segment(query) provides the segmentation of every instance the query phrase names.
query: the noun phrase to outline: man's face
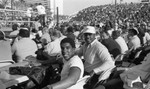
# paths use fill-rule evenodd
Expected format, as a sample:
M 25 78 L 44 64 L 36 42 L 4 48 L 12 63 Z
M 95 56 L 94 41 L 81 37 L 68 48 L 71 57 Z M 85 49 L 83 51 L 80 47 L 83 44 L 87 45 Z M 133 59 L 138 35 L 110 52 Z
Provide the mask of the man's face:
M 92 43 L 95 39 L 95 34 L 89 33 L 84 33 L 84 39 L 87 44 L 88 44 Z
M 74 48 L 69 44 L 71 43 L 64 43 L 61 45 L 61 49 L 62 55 L 67 62 L 71 57 L 72 57 L 74 53 Z
M 101 34 L 102 39 L 108 39 L 110 37 L 104 32 L 102 33 Z

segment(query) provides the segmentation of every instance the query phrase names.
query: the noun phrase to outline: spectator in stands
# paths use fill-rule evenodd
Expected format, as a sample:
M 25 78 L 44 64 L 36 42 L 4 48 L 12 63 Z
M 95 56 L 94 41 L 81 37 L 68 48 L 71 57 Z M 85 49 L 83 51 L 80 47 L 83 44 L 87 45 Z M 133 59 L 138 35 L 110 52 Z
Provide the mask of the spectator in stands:
M 39 19 L 37 18 L 35 18 L 35 22 L 33 24 L 35 25 L 33 25 L 35 29 L 35 30 L 39 31 L 39 27 L 41 27 L 41 24 Z
M 131 83 L 132 79 L 133 81 L 136 80 L 139 76 L 140 78 L 140 80 L 134 82 L 137 83 L 137 82 L 140 83 L 144 84 L 142 83 L 147 83 L 149 80 L 149 74 L 150 70 L 149 72 L 150 65 L 149 67 L 150 63 L 150 59 L 149 61 L 150 54 L 147 54 L 147 55 L 141 63 L 142 64 L 136 65 L 135 66 L 128 68 L 124 68 L 120 70 L 123 72 L 118 72 L 117 77 L 115 74 L 115 77 L 109 80 L 105 83 L 102 85 L 100 85 L 96 88 L 94 89 L 131 89 L 138 88 L 132 84 L 134 83 Z M 144 89 L 146 88 L 141 88 L 144 86 L 140 86 L 140 84 L 139 84 L 138 89 Z
M 110 53 L 111 54 L 112 54 L 115 59 L 117 56 L 117 55 L 121 54 L 121 49 L 118 43 L 110 37 L 110 35 L 107 31 L 103 31 L 101 34 L 103 38 L 101 43 L 106 46 L 106 47 Z
M 129 37 L 129 43 L 128 41 L 129 50 L 135 50 L 140 47 L 141 47 L 141 42 L 138 36 L 137 36 L 139 32 L 138 31 L 136 28 L 131 28 L 133 29 L 129 29 L 128 33 Z
M 18 28 L 19 30 L 18 26 L 19 27 L 17 23 L 16 23 L 12 25 L 12 31 L 9 35 L 9 37 L 13 38 L 17 37 L 17 36 L 19 32 Z
M 143 62 L 142 63 L 142 64 L 137 65 L 130 68 L 127 68 L 126 71 L 123 72 L 120 76 L 122 80 L 124 83 L 124 89 L 125 87 L 129 89 L 131 86 L 129 85 L 126 84 L 130 82 L 127 80 L 134 80 L 138 78 L 136 77 L 140 77 L 140 79 L 143 83 L 147 83 L 149 80 L 149 74 L 150 70 L 149 72 L 150 65 L 149 67 L 150 63 L 150 59 L 149 61 L 150 54 L 146 54 L 148 55 L 145 57 Z
M 128 52 L 128 47 L 124 39 L 120 36 L 120 32 L 118 31 L 113 31 L 112 33 L 112 37 L 119 45 L 121 49 L 121 53 L 124 54 L 127 50 Z
M 40 3 L 39 3 L 36 7 L 39 17 L 41 25 L 44 27 L 45 27 L 45 20 L 46 10 L 44 6 Z
M 40 41 L 41 41 L 43 46 L 44 46 L 51 42 L 51 38 L 49 33 L 49 29 L 46 27 L 42 29 L 42 33 L 43 35 L 41 37 Z
M 59 31 L 58 31 L 55 29 L 54 29 L 50 31 L 50 36 L 52 41 L 45 46 L 43 53 L 44 56 L 48 58 L 48 60 L 46 61 L 41 62 L 43 63 L 47 63 L 45 64 L 50 63 L 55 63 L 56 61 L 56 57 L 61 54 L 60 40 L 59 38 L 60 36 Z
M 83 77 L 84 69 L 83 64 L 80 58 L 76 55 L 74 55 L 75 53 L 75 44 L 74 40 L 73 40 L 70 38 L 65 38 L 61 41 L 60 46 L 61 44 L 61 50 L 62 50 L 61 52 L 64 58 L 64 64 L 63 68 L 61 72 L 61 81 L 58 82 L 47 86 L 44 88 L 42 89 L 74 89 L 76 88 L 83 89 L 83 86 L 77 84 L 77 80 L 78 81 Z
M 147 30 L 147 29 L 144 23 L 141 23 L 139 29 L 138 28 L 139 33 L 138 36 L 140 39 L 142 47 L 143 46 L 149 45 L 150 43 L 149 44 L 150 40 L 150 36 L 146 30 Z
M 30 37 L 31 39 L 35 39 L 37 34 L 37 30 L 34 28 L 32 28 L 30 32 Z
M 36 56 L 35 52 L 37 51 L 37 46 L 35 42 L 29 38 L 30 34 L 30 32 L 27 28 L 23 28 L 19 30 L 19 34 L 17 35 L 19 35 L 18 40 L 19 38 L 18 42 L 14 42 L 14 44 L 12 46 L 12 54 L 14 57 L 13 61 L 14 60 L 16 62 L 21 62 L 27 58 L 25 57 L 32 55 L 32 56 Z
M 88 74 L 93 75 L 94 73 L 94 77 L 91 80 L 92 84 L 95 84 L 98 80 L 99 75 L 105 71 L 109 69 L 114 67 L 115 66 L 114 63 L 113 59 L 112 59 L 110 54 L 105 46 L 103 45 L 95 38 L 96 32 L 95 28 L 92 26 L 86 26 L 83 30 L 83 32 L 85 43 L 80 49 L 76 52 L 80 57 L 83 56 L 85 63 L 84 61 L 85 74 Z M 88 85 L 84 87 L 88 87 L 88 89 L 92 89 L 93 86 L 92 85 L 88 86 Z
M 2 31 L 0 31 L 0 61 L 8 61 L 6 60 L 12 61 L 12 57 L 11 48 L 11 42 L 10 41 L 5 39 L 5 33 Z
M 107 31 L 111 37 L 112 35 L 113 30 L 114 31 L 112 24 L 110 21 L 106 21 L 106 24 L 104 28 L 106 29 L 104 30 L 108 30 Z
M 33 5 L 31 4 L 27 9 L 26 14 L 28 18 L 28 21 L 32 21 L 31 20 L 33 9 Z
M 74 34 L 73 35 L 74 31 L 74 28 L 70 26 L 70 27 L 67 28 L 67 35 L 65 35 L 69 38 L 73 39 L 75 42 L 75 38 L 76 38 Z

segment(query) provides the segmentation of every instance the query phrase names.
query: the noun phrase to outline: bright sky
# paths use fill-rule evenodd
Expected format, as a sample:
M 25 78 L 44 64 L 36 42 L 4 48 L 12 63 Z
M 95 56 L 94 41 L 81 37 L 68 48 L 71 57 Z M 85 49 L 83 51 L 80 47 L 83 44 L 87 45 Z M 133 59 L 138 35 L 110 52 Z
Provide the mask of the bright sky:
M 115 3 L 115 0 L 63 0 L 64 2 L 64 14 L 66 15 L 70 15 L 75 13 L 87 7 L 92 6 L 100 5 L 107 4 Z M 142 0 L 123 0 L 123 2 L 139 2 Z M 117 0 L 118 3 L 120 3 L 120 0 Z

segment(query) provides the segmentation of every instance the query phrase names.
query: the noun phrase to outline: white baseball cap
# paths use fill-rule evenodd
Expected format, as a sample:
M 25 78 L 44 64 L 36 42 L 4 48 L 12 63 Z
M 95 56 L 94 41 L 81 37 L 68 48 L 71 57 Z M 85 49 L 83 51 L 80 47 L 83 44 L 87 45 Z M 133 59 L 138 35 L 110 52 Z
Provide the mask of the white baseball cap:
M 96 34 L 96 31 L 94 27 L 92 26 L 87 26 L 83 29 L 83 33 L 89 33 Z

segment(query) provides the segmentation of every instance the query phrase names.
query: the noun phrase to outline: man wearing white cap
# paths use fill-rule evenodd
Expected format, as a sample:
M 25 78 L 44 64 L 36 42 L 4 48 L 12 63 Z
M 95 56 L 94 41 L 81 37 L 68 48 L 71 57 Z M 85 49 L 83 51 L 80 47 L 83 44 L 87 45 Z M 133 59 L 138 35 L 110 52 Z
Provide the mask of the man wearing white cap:
M 86 26 L 83 30 L 83 32 L 85 43 L 77 52 L 77 53 L 79 56 L 83 56 L 85 61 L 84 64 L 85 72 L 89 73 L 90 74 L 94 74 L 96 75 L 95 78 L 94 78 L 91 80 L 93 84 L 98 81 L 98 78 L 101 73 L 111 68 L 114 68 L 115 67 L 114 62 L 111 57 L 110 53 L 109 53 L 107 48 L 103 45 L 95 38 L 96 32 L 95 28 L 91 26 Z M 89 86 L 88 87 L 89 89 L 93 89 Z

